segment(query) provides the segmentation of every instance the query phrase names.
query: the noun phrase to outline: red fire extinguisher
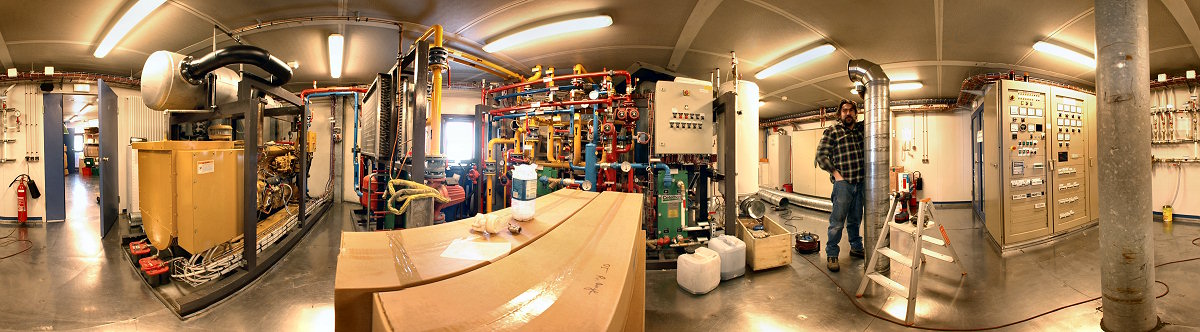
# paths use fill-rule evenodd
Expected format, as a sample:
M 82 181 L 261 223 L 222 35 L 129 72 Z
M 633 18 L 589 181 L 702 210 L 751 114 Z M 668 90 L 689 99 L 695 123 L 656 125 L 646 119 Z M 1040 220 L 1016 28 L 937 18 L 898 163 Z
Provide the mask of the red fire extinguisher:
M 28 219 L 28 202 L 27 193 L 31 188 L 26 186 L 26 180 L 32 182 L 28 175 L 24 174 L 19 175 L 11 182 L 9 187 L 11 188 L 14 183 L 17 184 L 17 211 L 18 215 L 17 218 L 19 223 L 25 223 Z M 33 194 L 36 199 L 40 195 L 40 192 L 36 188 L 36 184 L 32 188 Z

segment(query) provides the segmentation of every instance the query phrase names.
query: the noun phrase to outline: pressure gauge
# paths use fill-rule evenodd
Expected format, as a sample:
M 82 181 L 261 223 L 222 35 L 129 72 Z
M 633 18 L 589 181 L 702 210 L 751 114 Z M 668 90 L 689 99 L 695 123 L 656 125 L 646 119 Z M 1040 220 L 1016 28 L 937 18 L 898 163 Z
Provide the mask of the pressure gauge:
M 588 97 L 589 95 L 589 99 L 598 99 L 599 97 L 599 92 L 598 90 L 594 90 L 590 92 L 589 91 Z

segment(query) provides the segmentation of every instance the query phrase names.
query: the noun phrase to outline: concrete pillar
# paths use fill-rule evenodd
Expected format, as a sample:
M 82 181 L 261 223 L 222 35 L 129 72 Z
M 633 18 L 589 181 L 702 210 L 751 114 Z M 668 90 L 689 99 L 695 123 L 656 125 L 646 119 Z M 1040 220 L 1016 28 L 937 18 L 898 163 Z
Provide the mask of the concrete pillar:
M 1106 180 L 1099 189 L 1099 215 L 1103 316 L 1100 327 L 1109 331 L 1149 331 L 1158 325 L 1154 301 L 1154 259 L 1152 233 L 1150 114 L 1150 74 L 1148 66 L 1148 0 L 1095 0 L 1097 58 L 1098 158 L 1099 178 Z

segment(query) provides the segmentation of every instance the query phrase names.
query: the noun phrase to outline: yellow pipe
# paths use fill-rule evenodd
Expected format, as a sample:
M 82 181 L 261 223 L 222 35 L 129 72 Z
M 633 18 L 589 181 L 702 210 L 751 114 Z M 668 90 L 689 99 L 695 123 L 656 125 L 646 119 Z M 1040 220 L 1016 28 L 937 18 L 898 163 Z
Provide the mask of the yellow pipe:
M 584 165 L 584 163 L 581 159 L 581 139 L 582 135 L 581 130 L 581 119 L 575 114 L 570 115 L 575 117 L 574 124 L 573 150 L 573 154 L 572 161 L 577 165 Z
M 495 157 L 493 154 L 493 149 L 494 151 L 496 145 L 503 144 L 516 145 L 516 138 L 494 138 L 489 140 L 488 144 L 487 157 L 486 161 L 492 163 L 496 162 Z
M 446 68 L 446 64 L 430 64 L 428 67 L 432 74 L 431 82 L 433 87 L 432 95 L 431 96 L 429 125 L 431 133 L 429 145 L 429 157 L 441 157 L 442 153 L 441 147 L 442 113 L 441 105 L 442 89 L 442 73 Z M 433 43 L 429 46 L 432 48 L 442 48 L 444 40 L 442 26 L 435 24 L 414 41 L 413 47 L 416 47 L 418 41 L 433 37 Z
M 533 74 L 532 76 L 526 79 L 525 78 L 525 82 L 532 82 L 536 81 L 540 79 L 542 74 L 542 66 L 540 65 L 536 65 L 532 70 Z
M 492 73 L 502 77 L 508 76 L 506 77 L 520 81 L 526 79 L 519 74 L 518 74 L 496 64 L 481 58 L 450 48 L 446 48 L 448 53 L 461 59 L 470 61 L 491 69 L 500 73 Z M 472 65 L 469 63 L 463 63 L 465 64 Z M 478 68 L 480 67 L 472 66 Z M 487 69 L 479 68 L 485 70 Z

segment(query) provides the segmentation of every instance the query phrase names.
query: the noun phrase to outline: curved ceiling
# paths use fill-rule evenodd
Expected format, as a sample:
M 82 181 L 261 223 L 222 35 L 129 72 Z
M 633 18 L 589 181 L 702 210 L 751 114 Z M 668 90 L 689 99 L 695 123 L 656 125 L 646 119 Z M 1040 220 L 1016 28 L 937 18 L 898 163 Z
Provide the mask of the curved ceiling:
M 580 62 L 591 70 L 626 68 L 638 60 L 706 80 L 714 68 L 723 69 L 722 77 L 729 77 L 729 51 L 736 51 L 742 76 L 750 81 L 757 70 L 809 47 L 829 42 L 839 48 L 833 54 L 759 81 L 766 103 L 760 116 L 768 118 L 836 104 L 839 99 L 852 98 L 844 67 L 850 58 L 863 58 L 882 64 L 894 80 L 919 80 L 925 85 L 921 90 L 893 92 L 894 99 L 957 97 L 961 80 L 976 73 L 1012 70 L 1084 86 L 1095 85 L 1093 69 L 1031 50 L 1032 43 L 1045 40 L 1081 50 L 1095 50 L 1092 0 L 1043 1 L 929 1 L 707 0 L 639 1 L 627 0 L 435 0 L 413 1 L 354 0 L 170 0 L 134 29 L 105 59 L 95 59 L 91 54 L 110 26 L 136 1 L 4 1 L 0 7 L 11 18 L 0 21 L 0 65 L 27 71 L 55 65 L 57 71 L 80 71 L 136 76 L 149 53 L 164 49 L 198 56 L 212 49 L 215 26 L 227 31 L 279 19 L 313 16 L 354 16 L 404 21 L 404 47 L 430 24 L 443 24 L 452 46 L 489 59 L 521 73 L 538 64 L 566 68 Z M 374 73 L 389 69 L 398 51 L 397 27 L 378 23 L 346 21 L 315 21 L 251 30 L 237 36 L 245 43 L 263 47 L 281 59 L 300 63 L 290 88 L 370 83 Z M 1181 75 L 1184 70 L 1200 67 L 1200 32 L 1195 21 L 1200 15 L 1200 2 L 1181 0 L 1149 0 L 1151 72 Z M 492 54 L 480 50 L 482 44 L 531 23 L 596 12 L 613 16 L 612 27 L 551 38 Z M 346 63 L 341 80 L 329 79 L 326 35 L 340 32 L 346 36 Z M 453 65 L 449 79 L 457 85 L 497 79 L 465 66 Z M 229 38 L 217 32 L 217 47 L 234 43 Z

